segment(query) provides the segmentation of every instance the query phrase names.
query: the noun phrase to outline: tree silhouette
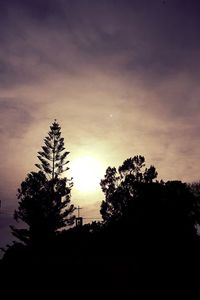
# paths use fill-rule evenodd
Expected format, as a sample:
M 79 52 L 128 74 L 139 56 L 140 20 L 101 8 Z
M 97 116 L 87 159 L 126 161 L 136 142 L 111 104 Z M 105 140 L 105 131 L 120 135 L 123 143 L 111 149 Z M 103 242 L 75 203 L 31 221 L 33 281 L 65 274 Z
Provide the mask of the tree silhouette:
M 145 160 L 143 156 L 135 156 L 124 161 L 118 169 L 114 168 L 108 167 L 104 178 L 101 182 L 101 187 L 106 199 L 102 202 L 100 211 L 105 224 L 108 225 L 108 229 L 112 231 L 112 235 L 116 241 L 120 240 L 129 241 L 131 235 L 147 241 L 149 239 L 152 241 L 163 240 L 167 241 L 195 239 L 197 235 L 196 225 L 199 224 L 199 208 L 197 198 L 188 186 L 180 181 L 169 181 L 165 182 L 161 181 L 155 181 L 157 174 L 155 167 L 151 166 L 145 169 Z M 114 236 L 114 231 L 116 234 L 116 239 Z M 197 186 L 195 192 L 197 193 Z
M 100 211 L 105 222 L 118 219 L 124 214 L 128 207 L 135 194 L 135 187 L 134 183 L 150 183 L 157 177 L 157 173 L 154 165 L 144 169 L 145 165 L 145 158 L 142 156 L 135 156 L 125 160 L 121 166 L 118 169 L 109 167 L 107 168 L 106 173 L 103 179 L 100 184 L 103 191 L 105 195 L 105 200 L 102 202 Z
M 70 200 L 72 184 L 71 179 L 64 178 L 60 178 L 61 174 L 69 169 L 66 165 L 70 162 L 65 159 L 70 152 L 65 151 L 64 144 L 64 140 L 61 136 L 61 128 L 55 120 L 51 126 L 48 135 L 44 140 L 45 146 L 42 147 L 43 151 L 38 152 L 38 157 L 41 163 L 35 165 L 41 170 L 38 172 L 31 172 L 22 183 L 17 195 L 19 202 L 19 206 L 13 215 L 16 221 L 20 220 L 24 222 L 28 225 L 28 228 L 20 229 L 11 226 L 12 234 L 25 243 L 29 245 L 35 245 L 46 242 L 52 238 L 58 230 L 68 225 L 73 224 L 75 216 L 73 216 L 74 206 L 70 204 Z
M 47 175 L 49 175 L 53 183 L 54 179 L 58 178 L 63 172 L 68 170 L 69 168 L 65 166 L 70 162 L 66 160 L 66 158 L 69 153 L 70 152 L 65 151 L 64 142 L 64 138 L 61 138 L 61 128 L 56 120 L 55 120 L 51 126 L 50 125 L 50 130 L 47 137 L 44 138 L 45 146 L 42 146 L 43 151 L 39 151 L 38 153 L 38 157 L 41 163 L 40 164 L 36 164 L 37 167 Z
M 166 223 L 167 225 L 171 224 L 171 231 L 175 234 L 180 237 L 184 236 L 185 237 L 192 237 L 196 236 L 196 230 L 195 226 L 196 220 L 196 198 L 189 188 L 187 184 L 177 180 L 175 181 L 169 181 L 164 184 L 163 199 L 165 199 L 163 204 L 163 210 L 166 217 Z
M 196 200 L 193 208 L 193 214 L 195 219 L 196 227 L 197 225 L 200 231 L 200 181 L 197 182 L 195 182 L 188 184 L 187 184 L 190 190 L 194 196 Z
M 190 238 L 192 239 L 196 236 L 195 219 L 194 213 L 196 200 L 194 196 L 189 189 L 186 184 L 176 180 L 176 181 L 145 183 L 139 183 L 135 184 L 135 191 L 134 200 L 129 207 L 126 218 L 131 221 L 133 225 L 139 228 L 143 228 L 143 234 L 147 228 L 151 238 L 153 237 L 166 240 L 182 240 Z

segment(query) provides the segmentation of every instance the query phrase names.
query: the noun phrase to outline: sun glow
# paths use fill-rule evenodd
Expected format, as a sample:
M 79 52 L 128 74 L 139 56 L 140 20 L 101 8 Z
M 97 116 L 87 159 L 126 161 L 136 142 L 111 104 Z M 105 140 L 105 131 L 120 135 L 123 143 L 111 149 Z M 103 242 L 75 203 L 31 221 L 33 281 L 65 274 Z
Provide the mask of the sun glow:
M 87 192 L 85 193 L 93 192 L 98 189 L 100 188 L 99 184 L 104 175 L 104 170 L 102 165 L 99 160 L 91 156 L 85 156 L 78 158 L 73 162 L 72 161 L 71 170 L 72 176 L 73 178 L 74 188 L 80 192 Z

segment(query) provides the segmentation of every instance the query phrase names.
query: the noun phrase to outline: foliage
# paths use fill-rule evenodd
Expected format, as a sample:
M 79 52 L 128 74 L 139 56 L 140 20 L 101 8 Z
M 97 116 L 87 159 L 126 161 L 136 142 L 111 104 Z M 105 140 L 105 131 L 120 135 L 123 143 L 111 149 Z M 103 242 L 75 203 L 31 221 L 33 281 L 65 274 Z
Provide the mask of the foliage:
M 105 177 L 100 183 L 106 199 L 102 202 L 100 211 L 105 225 L 111 225 L 111 231 L 116 230 L 118 239 L 120 231 L 123 235 L 135 232 L 140 237 L 146 237 L 165 238 L 169 238 L 193 237 L 197 235 L 196 226 L 199 221 L 199 208 L 197 205 L 197 198 L 188 186 L 180 181 L 169 181 L 165 182 L 161 181 L 155 181 L 157 174 L 155 167 L 145 168 L 145 159 L 141 156 L 136 156 L 126 160 L 118 169 L 109 167 L 106 171 Z M 200 189 L 197 194 L 200 195 Z
M 125 212 L 130 202 L 134 197 L 135 193 L 135 183 L 151 183 L 157 176 L 156 170 L 154 166 L 150 166 L 149 168 L 145 168 L 145 158 L 142 156 L 135 156 L 125 160 L 118 170 L 114 167 L 113 168 L 109 167 L 107 168 L 106 173 L 103 180 L 101 180 L 101 188 L 105 195 L 105 201 L 102 202 L 100 211 L 102 215 L 104 221 L 108 222 L 109 221 L 119 219 Z
M 195 182 L 188 184 L 187 185 L 190 190 L 195 197 L 196 200 L 194 205 L 193 212 L 193 213 L 195 217 L 195 221 L 197 226 L 198 226 L 198 227 L 200 231 L 200 180 L 199 182 Z
M 74 221 L 74 217 L 72 214 L 75 209 L 73 205 L 70 205 L 70 195 L 72 186 L 72 182 L 66 178 L 60 178 L 61 174 L 69 168 L 65 167 L 67 163 L 66 158 L 69 152 L 65 151 L 64 144 L 64 139 L 61 137 L 60 126 L 55 120 L 50 129 L 51 129 L 48 135 L 44 140 L 46 145 L 42 147 L 43 151 L 40 151 L 38 157 L 41 163 L 36 165 L 41 170 L 38 172 L 31 172 L 22 183 L 17 195 L 19 202 L 19 206 L 14 215 L 15 220 L 24 222 L 29 226 L 25 229 L 19 229 L 12 226 L 11 227 L 13 235 L 22 241 L 27 244 L 36 244 L 48 240 L 60 229 L 67 225 L 71 225 Z
M 37 167 L 47 175 L 49 175 L 51 179 L 58 178 L 61 174 L 69 169 L 66 165 L 70 162 L 66 160 L 66 158 L 69 153 L 70 152 L 65 151 L 64 142 L 64 138 L 61 138 L 61 128 L 57 122 L 56 119 L 50 127 L 51 130 L 49 131 L 48 136 L 46 136 L 44 140 L 45 144 L 46 145 L 41 147 L 43 151 L 39 151 L 38 154 L 38 159 L 40 160 L 40 164 L 36 164 Z

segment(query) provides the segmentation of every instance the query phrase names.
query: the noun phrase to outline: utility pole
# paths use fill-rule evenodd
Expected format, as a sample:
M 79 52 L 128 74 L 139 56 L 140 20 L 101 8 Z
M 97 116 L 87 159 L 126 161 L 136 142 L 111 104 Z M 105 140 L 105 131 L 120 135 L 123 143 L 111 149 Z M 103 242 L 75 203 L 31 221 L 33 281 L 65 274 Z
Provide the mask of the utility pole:
M 83 225 L 83 219 L 84 218 L 80 217 L 80 211 L 82 208 L 78 206 L 76 209 L 78 210 L 78 217 L 76 217 L 76 227 L 79 227 Z
M 80 211 L 82 208 L 78 206 L 77 208 L 78 212 L 78 219 L 80 216 Z

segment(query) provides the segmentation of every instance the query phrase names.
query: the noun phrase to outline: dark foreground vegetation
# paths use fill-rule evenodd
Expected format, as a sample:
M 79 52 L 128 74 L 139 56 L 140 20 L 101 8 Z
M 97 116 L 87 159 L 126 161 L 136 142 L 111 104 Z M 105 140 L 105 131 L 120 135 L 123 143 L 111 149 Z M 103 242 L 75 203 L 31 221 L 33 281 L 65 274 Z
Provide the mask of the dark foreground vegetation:
M 30 173 L 22 184 L 18 192 L 19 207 L 15 214 L 16 219 L 25 222 L 27 226 L 23 229 L 11 227 L 13 233 L 20 241 L 7 248 L 0 265 L 2 279 L 9 284 L 11 289 L 7 291 L 7 296 L 12 291 L 12 287 L 16 286 L 15 295 L 21 296 L 28 287 L 27 299 L 34 295 L 46 298 L 49 293 L 59 298 L 63 294 L 66 299 L 74 298 L 117 299 L 200 299 L 199 285 L 200 259 L 200 241 L 197 228 L 200 224 L 200 183 L 188 184 L 177 181 L 171 181 L 165 182 L 156 180 L 157 174 L 156 169 L 152 166 L 146 169 L 144 156 L 135 156 L 128 159 L 117 169 L 109 167 L 101 184 L 105 197 L 100 210 L 103 221 L 79 226 L 70 227 L 61 231 L 65 225 L 71 225 L 74 221 L 74 207 L 70 203 L 70 190 L 72 186 L 69 180 L 59 177 L 67 163 L 65 159 L 68 154 L 65 150 L 58 123 L 54 121 L 43 148 L 43 152 L 39 152 L 40 165 L 38 165 L 40 171 Z

